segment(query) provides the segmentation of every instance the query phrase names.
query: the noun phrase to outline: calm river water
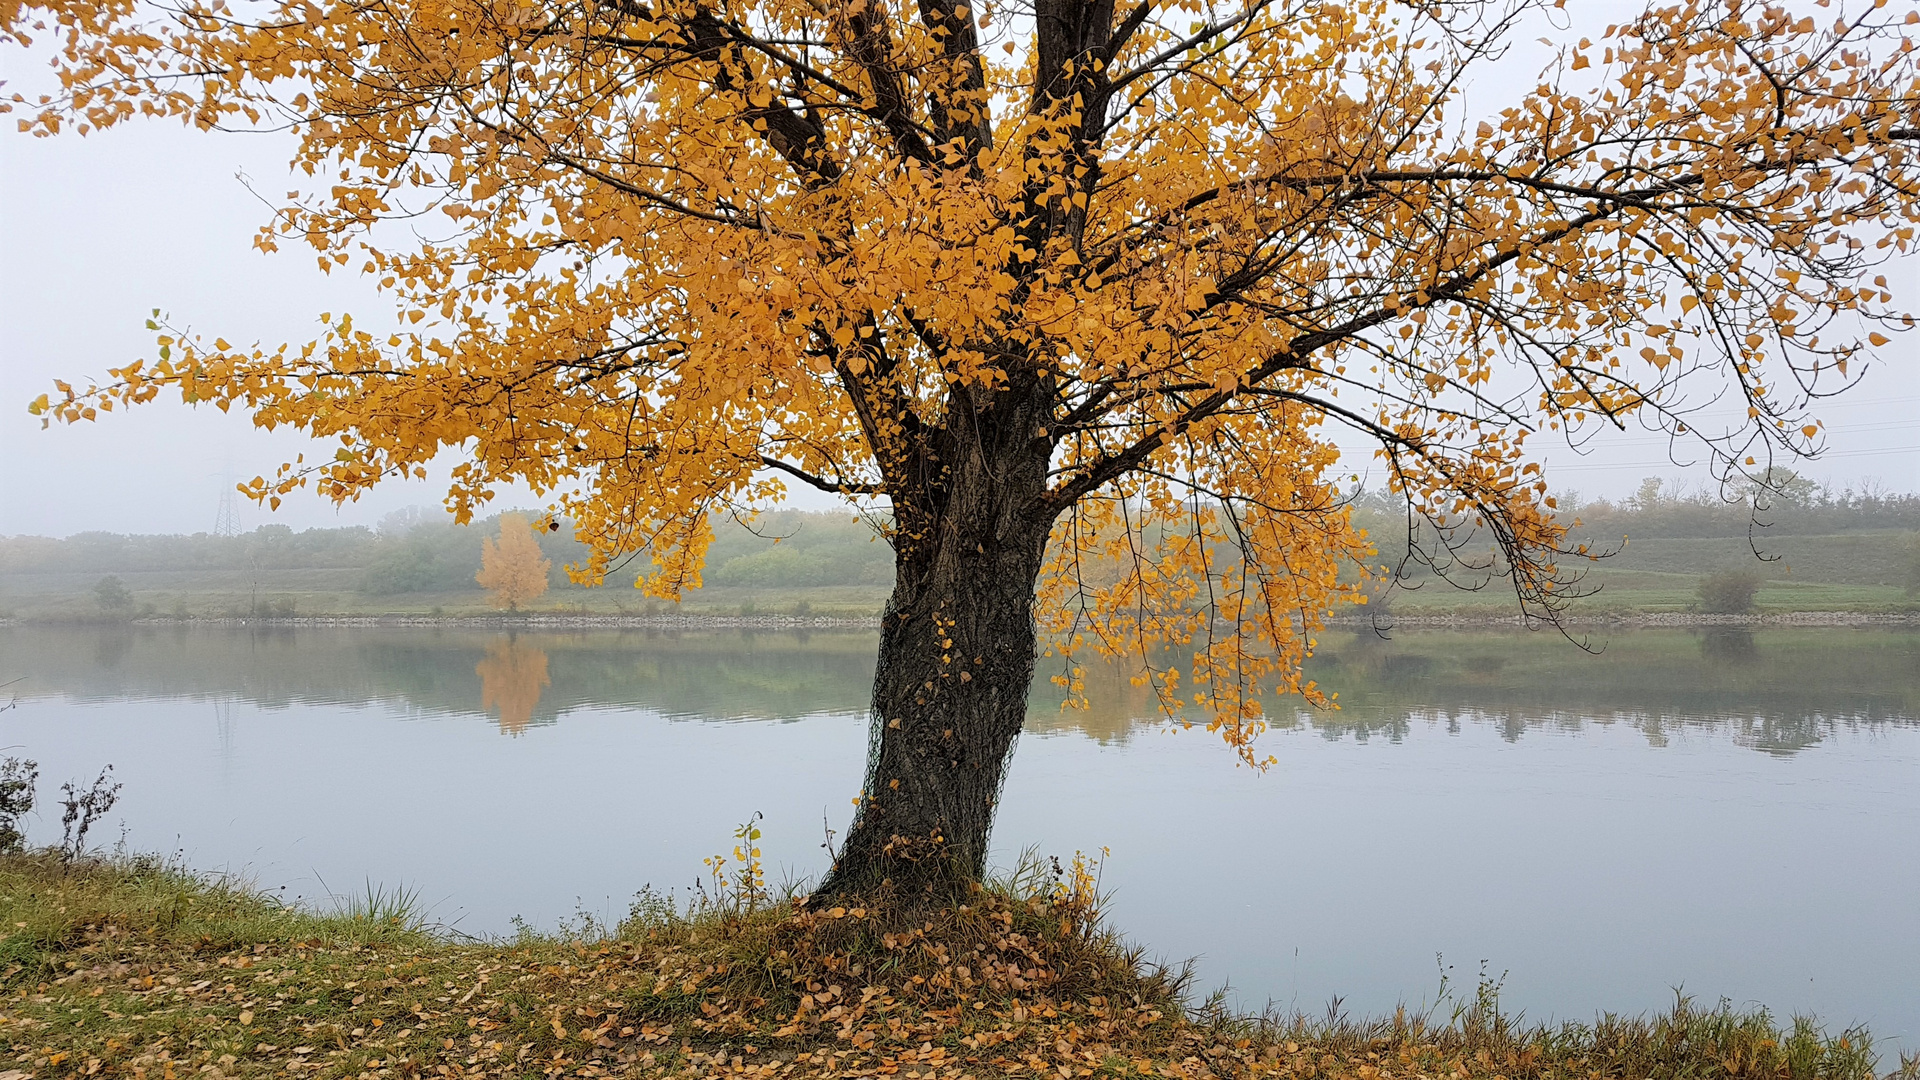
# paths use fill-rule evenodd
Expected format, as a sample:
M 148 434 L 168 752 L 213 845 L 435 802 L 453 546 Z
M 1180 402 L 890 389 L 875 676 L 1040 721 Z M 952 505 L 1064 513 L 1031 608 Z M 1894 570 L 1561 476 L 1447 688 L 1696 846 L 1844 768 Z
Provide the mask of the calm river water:
M 1616 631 L 1595 639 L 1596 656 L 1549 634 L 1470 632 L 1328 635 L 1313 674 L 1342 697 L 1337 713 L 1284 707 L 1264 744 L 1279 763 L 1261 774 L 1242 767 L 1204 730 L 1174 731 L 1119 671 L 1095 671 L 1087 710 L 1063 712 L 1043 680 L 1005 790 L 995 860 L 1111 849 L 1103 874 L 1117 924 L 1164 959 L 1197 957 L 1203 985 L 1229 983 L 1237 1004 L 1321 1012 L 1336 995 L 1356 1015 L 1433 1001 L 1444 965 L 1458 986 L 1505 972 L 1503 1001 L 1537 1020 L 1656 1009 L 1685 993 L 1818 1015 L 1831 1028 L 1867 1022 L 1880 1040 L 1920 1048 L 1920 633 L 1828 629 L 1754 632 Z M 17 678 L 18 708 L 0 715 L 0 743 L 41 762 L 43 797 L 111 762 L 126 791 L 97 839 L 167 853 L 311 900 L 379 884 L 417 889 L 436 919 L 471 933 L 509 933 L 514 917 L 546 929 L 582 910 L 616 920 L 640 885 L 685 889 L 749 814 L 764 813 L 769 859 L 796 879 L 823 869 L 825 829 L 845 830 L 864 759 L 873 634 L 478 633 L 431 630 L 63 629 L 0 627 L 0 681 Z M 58 816 L 42 813 L 29 835 L 57 840 Z

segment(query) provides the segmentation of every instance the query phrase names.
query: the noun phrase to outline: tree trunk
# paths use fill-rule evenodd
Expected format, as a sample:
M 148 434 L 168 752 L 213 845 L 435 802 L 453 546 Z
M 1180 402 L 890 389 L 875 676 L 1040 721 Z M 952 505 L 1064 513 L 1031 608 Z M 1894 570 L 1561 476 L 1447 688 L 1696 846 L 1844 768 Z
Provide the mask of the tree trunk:
M 1014 417 L 1000 438 L 961 438 L 947 444 L 965 446 L 938 472 L 945 482 L 929 491 L 932 514 L 895 498 L 896 583 L 883 620 L 872 708 L 868 770 L 859 810 L 833 865 L 814 896 L 886 895 L 905 902 L 959 896 L 983 874 L 990 830 L 1007 764 L 1024 720 L 1036 654 L 1033 596 L 1051 521 L 1037 510 L 1046 478 L 1047 447 L 1029 435 L 1030 414 Z

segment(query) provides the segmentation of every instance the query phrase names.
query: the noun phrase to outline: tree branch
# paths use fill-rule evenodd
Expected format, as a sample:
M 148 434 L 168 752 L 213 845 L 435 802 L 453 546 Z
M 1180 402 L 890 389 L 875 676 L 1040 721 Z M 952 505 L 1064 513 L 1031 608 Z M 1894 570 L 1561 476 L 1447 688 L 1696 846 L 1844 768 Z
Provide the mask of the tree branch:
M 1045 512 L 1054 516 L 1084 496 L 1142 465 L 1156 451 L 1200 421 L 1216 413 L 1246 390 L 1251 390 L 1279 371 L 1306 368 L 1312 354 L 1400 316 L 1408 309 L 1397 304 L 1354 317 L 1335 327 L 1302 335 L 1245 374 L 1242 384 L 1231 390 L 1215 390 L 1171 420 L 1122 449 L 1092 461 L 1076 477 L 1057 486 L 1043 496 Z M 1480 280 L 1521 256 L 1521 244 L 1497 254 L 1476 268 L 1426 291 L 1427 301 L 1417 307 L 1426 308 L 1458 298 Z M 1613 215 L 1617 208 L 1597 210 L 1549 231 L 1525 246 L 1537 246 L 1563 237 Z
M 835 483 L 773 456 L 763 454 L 760 459 L 763 465 L 789 474 L 824 492 L 840 495 L 881 495 L 886 493 L 884 488 L 878 485 Z

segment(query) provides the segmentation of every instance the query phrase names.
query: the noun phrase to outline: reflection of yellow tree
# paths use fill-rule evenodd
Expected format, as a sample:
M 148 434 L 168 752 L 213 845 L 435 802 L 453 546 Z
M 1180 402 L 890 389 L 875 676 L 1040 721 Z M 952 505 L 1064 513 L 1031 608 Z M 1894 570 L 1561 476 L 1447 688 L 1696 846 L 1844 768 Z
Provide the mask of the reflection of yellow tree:
M 1125 742 L 1135 727 L 1169 719 L 1158 696 L 1147 683 L 1140 681 L 1147 668 L 1139 655 L 1119 655 L 1080 662 L 1078 687 L 1081 693 L 1078 701 L 1044 679 L 1036 680 L 1025 730 L 1050 732 L 1078 730 L 1102 743 Z M 1071 671 L 1071 665 L 1062 664 L 1053 671 L 1065 678 Z M 1164 671 L 1167 664 L 1164 656 L 1155 656 L 1156 665 Z
M 482 681 L 481 706 L 483 711 L 497 710 L 501 731 L 517 736 L 528 725 L 544 688 L 550 684 L 547 655 L 543 650 L 505 638 L 490 644 L 486 657 L 474 669 Z
M 516 609 L 518 603 L 535 599 L 547 591 L 550 561 L 544 558 L 527 520 L 518 514 L 505 514 L 500 519 L 500 533 L 498 541 L 482 538 L 482 568 L 476 575 L 476 582 L 491 592 L 495 606 Z

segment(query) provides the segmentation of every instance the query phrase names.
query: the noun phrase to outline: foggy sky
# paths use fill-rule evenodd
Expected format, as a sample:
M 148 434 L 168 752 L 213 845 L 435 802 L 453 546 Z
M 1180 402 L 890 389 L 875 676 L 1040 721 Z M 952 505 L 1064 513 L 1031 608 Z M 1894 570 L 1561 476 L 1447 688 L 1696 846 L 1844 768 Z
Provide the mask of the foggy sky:
M 285 172 L 291 140 L 281 135 L 199 133 L 170 122 L 132 122 L 103 133 L 41 140 L 0 130 L 0 535 L 66 535 L 85 530 L 192 533 L 212 529 L 224 491 L 301 453 L 333 452 L 291 432 L 261 432 L 243 415 L 181 405 L 175 395 L 89 424 L 43 429 L 25 405 L 59 378 L 78 383 L 155 350 L 147 312 L 159 307 L 179 325 L 236 342 L 303 342 L 319 333 L 319 313 L 349 311 L 370 330 L 386 326 L 389 307 L 357 273 L 322 275 L 307 250 L 290 245 L 271 256 L 249 246 L 273 199 L 298 186 Z M 1828 449 L 1819 459 L 1796 466 L 1806 475 L 1844 487 L 1872 480 L 1892 490 L 1920 491 L 1920 352 L 1920 333 L 1895 338 L 1852 393 L 1817 410 L 1828 426 Z M 1535 444 L 1554 488 L 1610 498 L 1630 493 L 1645 476 L 1710 483 L 1705 468 L 1683 469 L 1667 460 L 1664 436 L 1637 431 L 1601 439 L 1585 457 Z M 387 484 L 360 502 L 337 508 L 311 494 L 297 493 L 275 515 L 236 498 L 242 529 L 275 520 L 296 527 L 375 523 L 386 513 L 411 505 L 440 503 L 443 480 Z M 0 50 L 0 72 L 11 93 L 40 78 L 17 49 Z M 1893 271 L 1895 290 L 1912 310 L 1920 296 L 1920 259 Z M 507 490 L 493 507 L 542 505 L 529 491 Z M 1377 485 L 1381 475 L 1363 450 L 1352 463 Z M 801 505 L 827 506 L 825 497 L 805 491 Z

